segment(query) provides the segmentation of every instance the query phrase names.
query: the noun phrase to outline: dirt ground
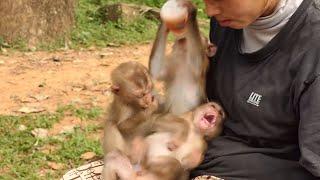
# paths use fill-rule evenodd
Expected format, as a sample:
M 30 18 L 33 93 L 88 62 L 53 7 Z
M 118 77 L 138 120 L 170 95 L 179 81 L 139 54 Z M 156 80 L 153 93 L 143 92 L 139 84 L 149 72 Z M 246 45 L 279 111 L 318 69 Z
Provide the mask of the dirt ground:
M 74 104 L 81 107 L 106 106 L 110 102 L 111 94 L 109 90 L 110 85 L 109 76 L 110 71 L 115 68 L 118 64 L 128 61 L 138 61 L 147 66 L 148 57 L 151 49 L 151 44 L 145 44 L 131 46 L 103 48 L 98 50 L 94 48 L 83 50 L 70 50 L 50 52 L 8 52 L 0 54 L 0 114 L 7 115 L 27 113 L 46 112 L 53 112 L 60 106 Z

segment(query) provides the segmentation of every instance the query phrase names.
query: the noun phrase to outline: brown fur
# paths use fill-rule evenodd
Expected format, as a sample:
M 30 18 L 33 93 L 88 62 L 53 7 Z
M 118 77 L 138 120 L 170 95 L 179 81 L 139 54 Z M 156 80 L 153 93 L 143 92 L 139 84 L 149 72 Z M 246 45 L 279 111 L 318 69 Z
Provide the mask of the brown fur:
M 113 151 L 118 150 L 131 158 L 132 161 L 138 161 L 141 157 L 131 156 L 131 149 L 132 143 L 136 137 L 134 136 L 136 128 L 142 123 L 157 109 L 158 105 L 152 94 L 153 85 L 147 69 L 142 64 L 135 62 L 127 62 L 119 65 L 111 74 L 112 85 L 111 87 L 114 97 L 109 109 L 108 118 L 106 118 L 105 125 L 103 147 L 105 155 Z M 109 171 L 105 170 L 104 176 L 108 178 Z M 136 155 L 140 153 L 132 153 Z
M 183 168 L 188 169 L 192 169 L 199 165 L 202 160 L 202 156 L 206 149 L 206 140 L 214 138 L 221 134 L 224 120 L 225 116 L 224 112 L 221 107 L 217 103 L 211 102 L 197 107 L 190 111 L 178 116 L 172 115 L 165 115 L 171 119 L 179 119 L 184 121 L 185 132 L 183 132 L 184 136 L 180 136 L 176 137 L 174 133 L 170 132 L 169 136 L 166 130 L 161 129 L 146 138 L 148 142 L 149 146 L 149 150 L 147 158 L 152 159 L 160 155 L 166 155 L 178 159 L 181 163 Z M 203 126 L 203 120 L 207 118 L 206 115 L 211 115 L 214 123 L 212 126 Z M 161 140 L 166 143 L 162 146 L 158 146 L 160 142 L 157 141 Z M 162 121 L 161 117 L 158 121 L 157 119 L 158 125 Z
M 140 64 L 129 62 L 120 65 L 111 73 L 112 85 L 112 90 L 114 94 L 114 99 L 109 110 L 109 115 L 105 123 L 104 138 L 105 166 L 103 172 L 103 177 L 108 178 L 108 180 L 116 180 L 121 173 L 117 169 L 117 164 L 125 164 L 128 159 L 132 163 L 140 162 L 145 156 L 147 148 L 143 139 L 142 138 L 156 131 L 163 131 L 172 133 L 175 138 L 180 140 L 176 142 L 184 141 L 188 131 L 188 124 L 182 118 L 169 118 L 170 115 L 151 115 L 157 110 L 157 101 L 153 98 L 148 98 L 143 100 L 144 96 L 139 96 L 139 92 L 146 95 L 152 91 L 152 83 L 147 70 Z M 175 159 L 168 157 L 168 166 L 161 166 L 164 168 L 171 167 L 172 170 L 178 173 L 183 172 L 180 167 L 180 163 Z M 148 176 L 142 176 L 140 177 L 159 176 L 164 170 L 159 166 L 160 170 L 156 168 L 148 170 Z M 164 158 L 159 158 L 162 160 L 158 162 L 148 161 L 144 166 L 147 168 L 151 167 L 149 163 L 162 163 Z M 114 152 L 118 152 L 121 154 L 116 158 L 110 158 Z M 163 180 L 173 180 L 168 174 L 168 179 Z
M 209 44 L 207 39 L 201 36 L 196 18 L 197 10 L 190 1 L 181 1 L 188 10 L 188 20 L 185 27 L 186 30 L 183 37 L 175 41 L 173 46 L 172 51 L 169 55 L 165 56 L 166 43 L 169 30 L 164 23 L 160 24 L 152 49 L 149 62 L 149 66 L 151 74 L 154 79 L 164 81 L 165 83 L 166 98 L 164 106 L 164 111 L 168 111 L 175 114 L 181 114 L 188 111 L 201 104 L 206 101 L 205 86 L 205 78 L 209 63 L 208 59 L 208 55 L 213 56 L 215 49 L 212 44 Z
M 117 179 L 124 180 L 188 180 L 188 175 L 181 166 L 179 162 L 175 158 L 167 157 L 158 157 L 149 162 L 145 164 L 144 169 L 137 174 L 134 170 L 131 164 L 129 159 L 122 153 L 118 151 L 115 151 L 108 154 L 105 158 L 105 165 L 107 168 L 103 171 L 109 176 L 105 176 L 105 180 L 119 180 Z
M 148 129 L 152 134 L 147 136 L 144 141 L 147 143 L 148 150 L 145 158 L 141 165 L 142 165 L 142 170 L 136 174 L 132 167 L 127 165 L 129 160 L 125 160 L 126 157 L 122 157 L 122 161 L 112 162 L 106 162 L 112 165 L 114 176 L 118 175 L 121 180 L 128 178 L 128 180 L 188 180 L 188 171 L 194 168 L 200 164 L 207 146 L 206 144 L 205 137 L 209 137 L 211 139 L 217 136 L 221 133 L 223 122 L 225 116 L 223 111 L 219 105 L 212 102 L 200 106 L 180 116 L 169 114 L 157 116 L 153 124 Z M 169 149 L 168 145 L 172 140 L 176 132 L 167 131 L 169 126 L 163 126 L 163 124 L 167 124 L 170 120 L 174 122 L 184 121 L 183 125 L 185 126 L 187 132 L 183 132 L 186 136 L 182 142 L 174 149 Z M 206 114 L 211 114 L 215 115 L 215 126 L 203 129 L 199 126 L 200 122 Z M 177 123 L 174 127 L 178 128 Z M 180 126 L 181 129 L 184 126 Z

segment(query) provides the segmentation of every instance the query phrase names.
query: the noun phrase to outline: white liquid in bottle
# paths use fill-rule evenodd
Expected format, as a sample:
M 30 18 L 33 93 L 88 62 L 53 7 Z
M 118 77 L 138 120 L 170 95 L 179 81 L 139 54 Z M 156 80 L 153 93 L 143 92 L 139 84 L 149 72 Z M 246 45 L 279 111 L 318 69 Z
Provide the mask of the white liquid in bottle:
M 167 26 L 173 33 L 180 34 L 182 33 L 186 23 L 188 17 L 187 10 L 186 8 L 182 6 L 175 0 L 168 0 L 162 7 L 160 12 L 160 16 L 163 21 Z

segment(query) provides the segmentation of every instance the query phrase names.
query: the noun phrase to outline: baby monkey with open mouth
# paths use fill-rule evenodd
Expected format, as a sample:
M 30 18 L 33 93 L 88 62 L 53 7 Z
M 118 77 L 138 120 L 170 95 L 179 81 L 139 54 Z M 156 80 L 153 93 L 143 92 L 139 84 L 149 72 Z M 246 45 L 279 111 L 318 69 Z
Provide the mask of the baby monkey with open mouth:
M 152 133 L 144 138 L 143 141 L 146 145 L 147 149 L 145 157 L 141 163 L 141 171 L 136 172 L 129 158 L 119 151 L 115 151 L 109 154 L 105 158 L 106 162 L 105 166 L 118 178 L 121 180 L 184 180 L 188 179 L 188 171 L 198 166 L 202 161 L 207 146 L 206 141 L 218 136 L 221 132 L 225 115 L 220 105 L 213 102 L 209 102 L 200 106 L 179 116 L 171 114 L 162 115 L 156 118 L 152 127 L 147 130 Z M 162 123 L 174 119 L 184 121 L 185 137 L 176 136 L 175 132 L 164 131 L 160 128 L 158 128 Z

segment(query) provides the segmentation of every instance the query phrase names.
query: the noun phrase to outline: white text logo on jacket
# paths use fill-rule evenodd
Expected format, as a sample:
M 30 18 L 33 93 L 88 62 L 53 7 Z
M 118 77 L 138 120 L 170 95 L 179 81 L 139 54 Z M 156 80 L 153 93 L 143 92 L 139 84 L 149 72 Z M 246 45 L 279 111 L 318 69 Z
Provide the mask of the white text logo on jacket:
M 254 92 L 252 92 L 247 100 L 247 103 L 249 103 L 256 106 L 259 106 L 260 102 L 262 98 L 262 96 L 261 95 Z

